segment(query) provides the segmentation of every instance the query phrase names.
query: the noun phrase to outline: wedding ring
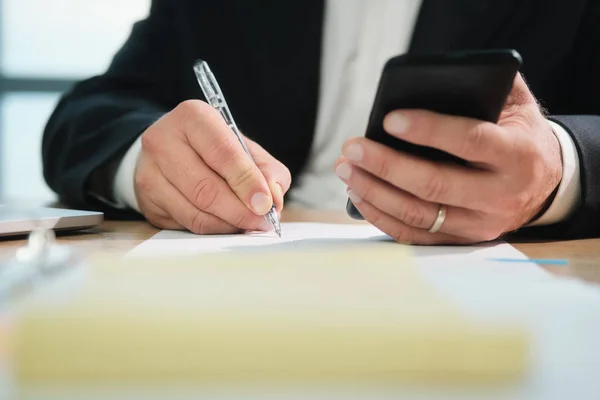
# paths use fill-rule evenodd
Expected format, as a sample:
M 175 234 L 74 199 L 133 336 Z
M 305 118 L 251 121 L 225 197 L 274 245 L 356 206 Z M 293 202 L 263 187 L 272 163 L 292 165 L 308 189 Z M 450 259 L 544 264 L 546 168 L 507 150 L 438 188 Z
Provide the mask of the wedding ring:
M 436 232 L 440 229 L 444 222 L 446 215 L 446 206 L 441 204 L 440 203 L 438 210 L 437 218 L 431 227 L 428 231 L 431 233 L 435 233 Z

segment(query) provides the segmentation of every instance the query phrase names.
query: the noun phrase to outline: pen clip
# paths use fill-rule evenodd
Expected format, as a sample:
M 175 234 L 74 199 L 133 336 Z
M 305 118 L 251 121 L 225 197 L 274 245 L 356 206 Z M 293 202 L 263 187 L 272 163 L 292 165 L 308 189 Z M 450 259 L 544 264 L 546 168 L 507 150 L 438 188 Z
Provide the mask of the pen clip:
M 199 84 L 208 103 L 212 106 L 220 111 L 226 104 L 220 88 L 213 74 L 208 65 L 205 61 L 199 60 L 194 64 L 194 69 Z
M 252 156 L 241 136 L 241 134 L 232 116 L 223 94 L 214 75 L 205 61 L 201 60 L 197 60 L 195 63 L 193 68 L 198 82 L 203 92 L 207 102 L 220 113 L 228 126 L 232 129 L 248 156 L 252 159 Z

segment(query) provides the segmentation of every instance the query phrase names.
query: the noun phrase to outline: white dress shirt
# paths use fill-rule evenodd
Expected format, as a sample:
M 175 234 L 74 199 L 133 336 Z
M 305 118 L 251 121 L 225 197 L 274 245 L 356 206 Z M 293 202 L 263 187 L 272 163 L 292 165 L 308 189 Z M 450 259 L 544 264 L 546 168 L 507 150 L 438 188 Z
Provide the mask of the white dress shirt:
M 327 0 L 326 5 L 318 114 L 314 139 L 306 166 L 289 195 L 289 204 L 312 208 L 344 210 L 347 197 L 345 184 L 338 179 L 333 170 L 333 163 L 339 157 L 342 145 L 348 138 L 364 134 L 381 71 L 388 58 L 407 52 L 422 0 Z M 569 134 L 559 125 L 549 121 L 552 128 L 561 145 L 563 164 L 563 176 L 556 196 L 549 209 L 531 225 L 551 224 L 566 218 L 580 202 L 579 162 L 575 146 Z M 129 150 L 119 166 L 114 183 L 114 196 L 119 206 L 139 210 L 134 191 L 134 169 L 141 148 L 139 138 Z

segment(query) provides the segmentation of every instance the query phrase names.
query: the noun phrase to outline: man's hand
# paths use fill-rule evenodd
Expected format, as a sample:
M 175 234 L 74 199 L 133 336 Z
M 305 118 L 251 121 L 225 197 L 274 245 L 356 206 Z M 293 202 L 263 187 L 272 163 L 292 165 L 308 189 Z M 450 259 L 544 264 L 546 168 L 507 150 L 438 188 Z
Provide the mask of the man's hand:
M 342 156 L 336 163 L 336 173 L 348 185 L 350 198 L 365 219 L 401 243 L 424 244 L 464 244 L 492 240 L 527 223 L 541 211 L 562 177 L 562 163 L 559 143 L 522 77 L 518 75 L 503 110 L 498 124 L 416 110 L 396 110 L 387 115 L 384 121 L 384 128 L 389 134 L 412 143 L 437 148 L 469 161 L 473 167 L 436 163 L 394 150 L 364 138 L 354 138 L 345 143 Z M 447 205 L 446 220 L 437 233 L 428 232 L 437 218 L 439 205 Z
M 242 230 L 265 230 L 269 229 L 263 217 L 274 203 L 280 213 L 283 206 L 283 195 L 290 187 L 291 179 L 288 169 L 256 143 L 246 137 L 245 141 L 255 161 L 255 165 L 217 111 L 202 101 L 190 100 L 182 103 L 151 126 L 144 132 L 141 139 L 142 147 L 135 173 L 135 191 L 139 206 L 145 217 L 155 226 L 166 229 L 186 229 L 198 234 L 232 233 Z

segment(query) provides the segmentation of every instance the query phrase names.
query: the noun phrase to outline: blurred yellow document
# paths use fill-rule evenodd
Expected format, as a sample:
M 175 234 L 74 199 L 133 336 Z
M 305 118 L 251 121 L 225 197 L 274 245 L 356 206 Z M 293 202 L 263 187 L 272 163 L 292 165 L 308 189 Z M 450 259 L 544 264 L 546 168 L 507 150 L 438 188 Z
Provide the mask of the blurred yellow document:
M 150 382 L 154 383 L 309 382 L 362 382 L 392 384 L 400 382 L 478 382 L 511 380 L 522 376 L 526 368 L 527 341 L 522 331 L 510 327 L 486 326 L 467 320 L 420 277 L 412 262 L 409 248 L 388 242 L 358 242 L 350 247 L 305 251 L 201 254 L 194 257 L 95 259 L 87 270 L 83 282 L 67 296 L 34 296 L 24 304 L 13 335 L 16 376 L 20 383 L 105 383 Z

